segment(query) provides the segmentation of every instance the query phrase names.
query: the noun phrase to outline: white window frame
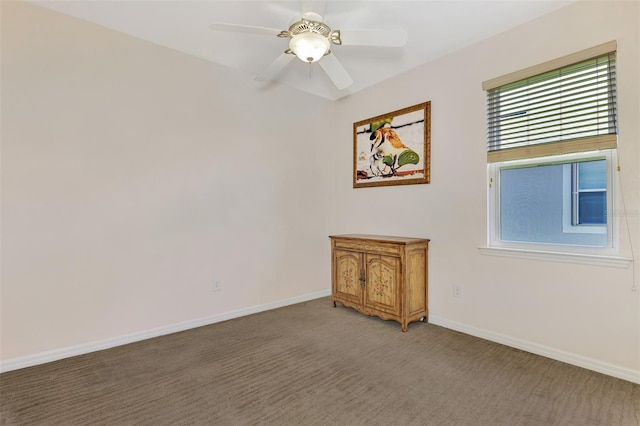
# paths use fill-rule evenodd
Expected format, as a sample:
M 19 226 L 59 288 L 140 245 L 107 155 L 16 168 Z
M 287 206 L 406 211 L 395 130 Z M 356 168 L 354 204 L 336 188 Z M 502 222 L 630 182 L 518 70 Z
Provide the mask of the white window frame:
M 608 256 L 616 255 L 619 249 L 618 242 L 618 216 L 610 213 L 617 211 L 616 203 L 618 198 L 618 185 L 616 177 L 617 163 L 616 150 L 599 151 L 585 152 L 492 163 L 488 164 L 489 187 L 488 196 L 488 239 L 486 249 L 498 249 L 500 253 L 485 253 L 489 250 L 484 250 L 485 254 L 497 254 L 502 253 L 506 250 L 515 250 L 521 253 L 525 252 L 557 254 Z M 549 164 L 561 164 L 578 161 L 584 161 L 591 159 L 606 159 L 607 163 L 607 223 L 606 227 L 607 247 L 597 247 L 581 245 L 569 245 L 549 243 L 503 241 L 500 237 L 500 170 L 507 167 L 511 168 L 516 167 Z M 571 205 L 569 197 L 569 222 Z

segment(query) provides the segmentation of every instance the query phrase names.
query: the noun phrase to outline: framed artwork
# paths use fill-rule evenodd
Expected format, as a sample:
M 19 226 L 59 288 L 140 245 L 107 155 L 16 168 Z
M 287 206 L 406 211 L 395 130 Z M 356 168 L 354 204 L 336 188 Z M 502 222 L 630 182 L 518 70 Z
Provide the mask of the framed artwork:
M 420 104 L 354 123 L 353 127 L 354 139 L 353 188 L 395 185 L 418 184 L 426 184 L 430 182 L 430 101 Z

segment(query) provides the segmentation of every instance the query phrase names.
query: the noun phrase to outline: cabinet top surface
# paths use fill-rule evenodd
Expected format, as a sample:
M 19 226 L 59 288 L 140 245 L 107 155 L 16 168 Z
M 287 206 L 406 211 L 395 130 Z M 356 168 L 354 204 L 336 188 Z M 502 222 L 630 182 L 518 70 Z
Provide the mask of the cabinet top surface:
M 342 235 L 337 235 L 329 236 L 329 238 L 334 239 L 364 240 L 370 241 L 385 242 L 407 244 L 412 244 L 425 242 L 429 242 L 429 239 L 421 238 L 406 237 L 390 236 L 379 235 L 359 234 L 346 234 Z

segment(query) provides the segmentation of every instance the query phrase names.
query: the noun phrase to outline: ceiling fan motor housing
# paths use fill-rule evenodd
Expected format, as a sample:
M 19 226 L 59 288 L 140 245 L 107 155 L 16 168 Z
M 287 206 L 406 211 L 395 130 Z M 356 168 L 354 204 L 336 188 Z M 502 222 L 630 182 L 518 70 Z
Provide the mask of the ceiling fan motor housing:
M 289 29 L 285 31 L 281 31 L 278 37 L 285 38 L 292 38 L 289 44 L 290 48 L 285 52 L 295 54 L 300 59 L 305 62 L 315 62 L 330 52 L 330 42 L 338 45 L 342 44 L 339 30 L 332 31 L 329 26 L 322 22 L 322 16 L 312 13 L 308 13 L 303 15 L 301 19 L 294 22 L 290 25 Z

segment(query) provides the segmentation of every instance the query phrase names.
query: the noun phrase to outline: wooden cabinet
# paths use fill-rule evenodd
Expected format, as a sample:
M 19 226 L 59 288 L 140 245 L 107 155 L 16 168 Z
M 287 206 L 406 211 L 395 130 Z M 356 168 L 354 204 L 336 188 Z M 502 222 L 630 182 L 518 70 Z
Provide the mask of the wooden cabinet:
M 331 301 L 334 307 L 338 301 L 344 306 L 353 308 L 364 314 L 376 316 L 386 320 L 394 320 L 400 323 L 402 331 L 407 331 L 407 323 L 419 320 L 427 321 L 428 315 L 427 269 L 428 239 L 351 234 L 345 235 L 330 236 L 332 251 L 332 290 Z

